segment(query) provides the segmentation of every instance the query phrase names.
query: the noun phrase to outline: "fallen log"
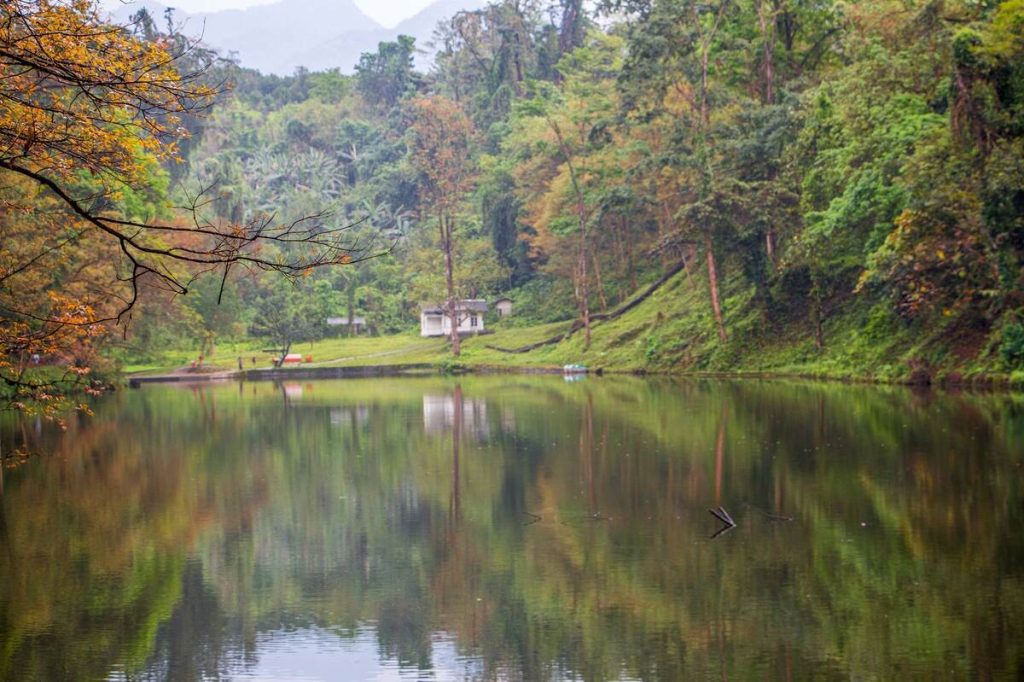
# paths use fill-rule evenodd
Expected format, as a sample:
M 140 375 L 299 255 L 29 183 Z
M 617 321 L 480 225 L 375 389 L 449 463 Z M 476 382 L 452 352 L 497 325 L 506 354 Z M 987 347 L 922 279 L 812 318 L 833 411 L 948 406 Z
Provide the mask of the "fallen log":
M 611 321 L 617 318 L 636 307 L 649 297 L 669 280 L 684 268 L 685 261 L 674 265 L 639 295 L 610 313 L 598 313 L 590 316 L 591 323 Z M 510 349 L 485 344 L 485 348 L 505 353 L 516 354 L 525 353 L 547 345 L 558 343 L 568 338 L 577 331 L 583 328 L 583 323 L 576 319 L 567 332 L 550 337 L 541 341 Z
M 485 348 L 491 349 L 501 352 L 513 354 L 518 354 L 525 353 L 540 347 L 560 342 L 576 331 L 578 322 L 575 322 L 573 326 L 569 331 L 541 341 L 512 349 L 508 349 L 496 346 L 485 344 Z
M 685 263 L 681 262 L 673 266 L 654 282 L 650 285 L 639 295 L 610 313 L 599 313 L 591 316 L 591 321 L 609 321 L 617 318 L 636 307 L 649 297 L 669 280 L 683 269 Z

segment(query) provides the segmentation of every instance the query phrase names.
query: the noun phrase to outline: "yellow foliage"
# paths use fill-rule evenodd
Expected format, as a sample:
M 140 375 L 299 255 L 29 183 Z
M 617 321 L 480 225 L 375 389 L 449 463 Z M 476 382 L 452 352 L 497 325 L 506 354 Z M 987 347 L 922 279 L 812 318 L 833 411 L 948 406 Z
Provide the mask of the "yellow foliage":
M 144 238 L 138 229 L 118 234 L 116 216 L 96 220 L 105 210 L 133 192 L 148 195 L 157 161 L 175 157 L 175 141 L 185 136 L 180 117 L 207 105 L 214 91 L 177 72 L 176 58 L 165 43 L 142 41 L 123 28 L 102 21 L 95 0 L 0 0 L 0 193 L 0 377 L 14 406 L 54 415 L 61 401 L 56 384 L 77 384 L 90 375 L 95 339 L 109 331 L 101 321 L 132 305 L 147 271 L 127 256 L 125 234 L 137 253 L 161 245 L 159 237 Z
M 183 80 L 175 68 L 175 59 L 162 44 L 140 41 L 120 27 L 106 25 L 99 19 L 97 3 L 87 0 L 59 3 L 48 0 L 5 0 L 0 6 L 0 47 L 5 57 L 0 68 L 0 165 L 13 164 L 34 171 L 43 171 L 51 178 L 67 181 L 83 169 L 105 180 L 133 184 L 142 180 L 137 160 L 144 151 L 163 159 L 175 153 L 174 139 L 182 137 L 178 116 L 202 105 L 213 93 L 209 88 Z

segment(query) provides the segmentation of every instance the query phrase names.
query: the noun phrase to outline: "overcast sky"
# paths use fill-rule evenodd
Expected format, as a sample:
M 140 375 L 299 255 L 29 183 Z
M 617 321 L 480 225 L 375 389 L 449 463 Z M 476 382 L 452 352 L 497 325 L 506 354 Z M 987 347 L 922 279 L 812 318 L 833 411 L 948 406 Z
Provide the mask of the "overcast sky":
M 432 0 L 354 0 L 355 4 L 368 16 L 387 27 L 393 27 L 402 20 L 412 16 L 429 4 Z M 237 9 L 262 4 L 268 4 L 275 0 L 158 0 L 163 4 L 175 7 L 187 12 L 212 12 L 224 9 Z M 114 7 L 124 4 L 119 0 L 104 0 L 103 4 L 108 7 Z

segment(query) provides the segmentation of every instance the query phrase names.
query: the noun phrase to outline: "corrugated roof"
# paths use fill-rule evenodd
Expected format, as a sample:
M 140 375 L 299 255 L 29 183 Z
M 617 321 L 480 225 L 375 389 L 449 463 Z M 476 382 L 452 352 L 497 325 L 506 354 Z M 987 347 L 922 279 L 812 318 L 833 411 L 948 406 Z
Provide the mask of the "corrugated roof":
M 463 310 L 472 312 L 485 313 L 489 308 L 488 303 L 483 299 L 464 299 L 456 302 L 458 310 Z M 444 312 L 444 305 L 435 303 L 420 303 L 421 312 L 439 314 Z

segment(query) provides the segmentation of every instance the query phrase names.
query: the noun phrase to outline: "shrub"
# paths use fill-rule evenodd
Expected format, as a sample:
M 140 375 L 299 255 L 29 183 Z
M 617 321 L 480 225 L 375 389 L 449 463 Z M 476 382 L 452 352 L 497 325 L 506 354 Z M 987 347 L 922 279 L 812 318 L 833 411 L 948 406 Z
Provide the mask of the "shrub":
M 1000 351 L 1004 360 L 1010 368 L 1020 367 L 1024 367 L 1024 325 L 1016 321 L 1005 326 L 1003 330 L 1003 336 Z

